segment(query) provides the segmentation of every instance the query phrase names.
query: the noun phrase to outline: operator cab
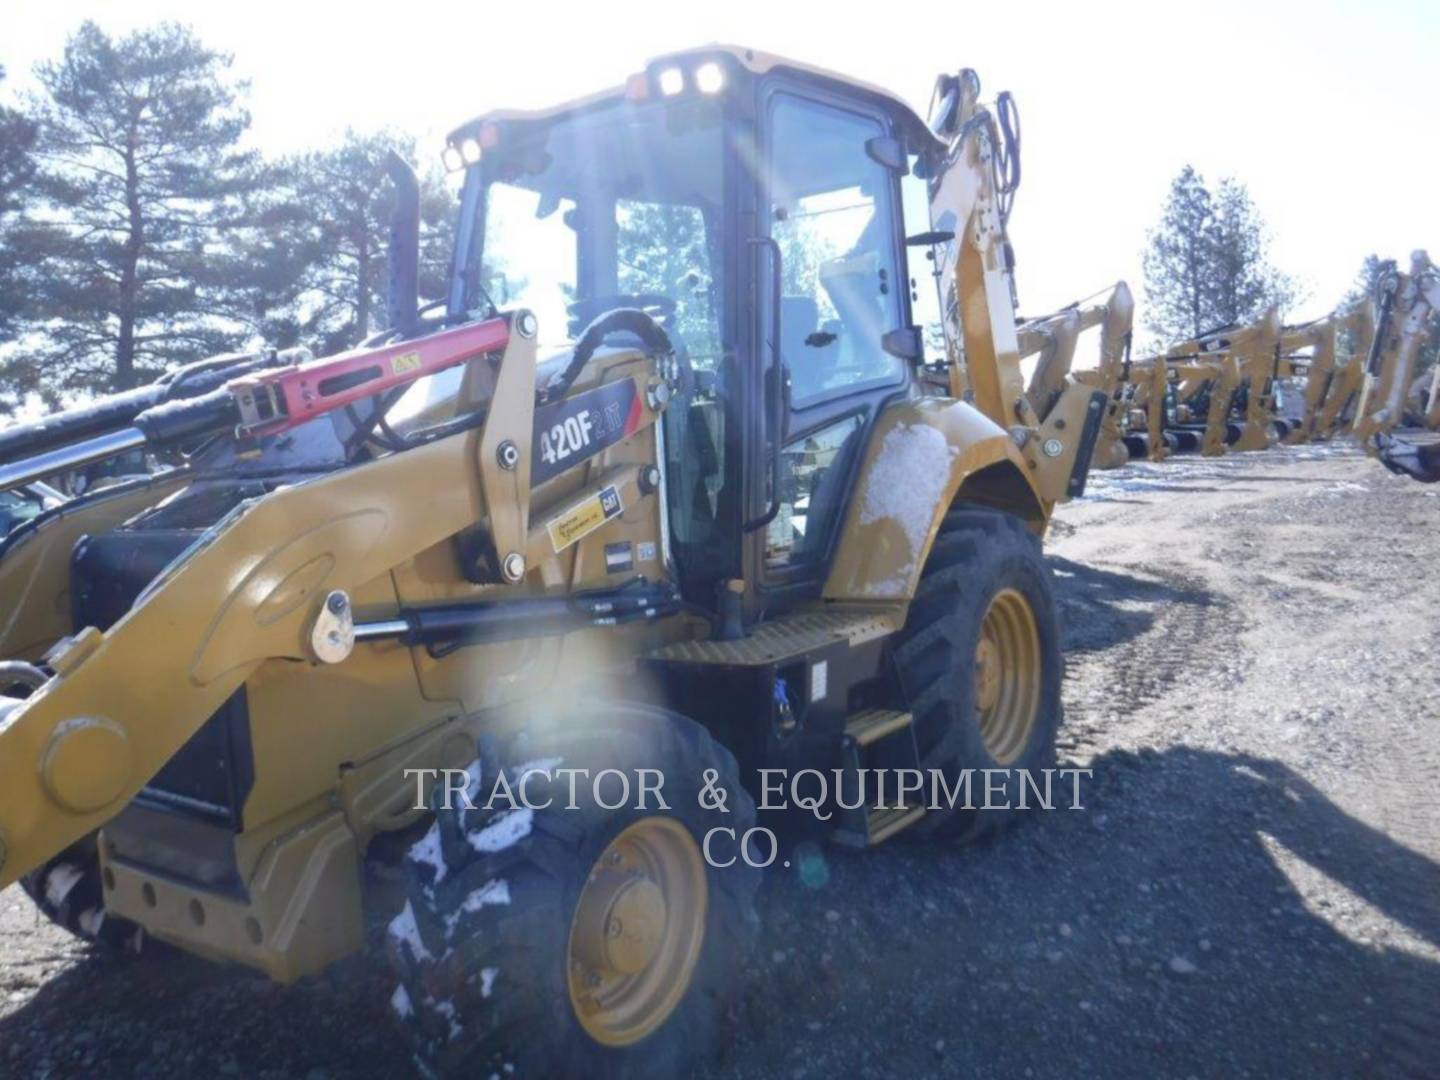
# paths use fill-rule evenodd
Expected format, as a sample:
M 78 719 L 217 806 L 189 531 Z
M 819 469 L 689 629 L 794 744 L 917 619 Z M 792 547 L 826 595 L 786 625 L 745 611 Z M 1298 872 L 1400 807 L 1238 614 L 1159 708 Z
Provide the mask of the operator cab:
M 656 60 L 618 90 L 548 111 L 488 113 L 452 134 L 446 163 L 466 171 L 448 303 L 449 318 L 524 306 L 539 316 L 541 345 L 563 350 L 591 320 L 616 307 L 641 308 L 664 326 L 691 375 L 665 414 L 663 436 L 671 552 L 678 583 L 687 598 L 708 606 L 725 580 L 744 579 L 752 613 L 819 594 L 870 424 L 887 400 L 917 392 L 913 368 L 920 354 L 905 247 L 905 202 L 922 217 L 911 232 L 929 228 L 923 183 L 909 175 L 907 152 L 931 145 L 924 125 L 906 105 L 881 90 L 749 50 L 713 47 Z

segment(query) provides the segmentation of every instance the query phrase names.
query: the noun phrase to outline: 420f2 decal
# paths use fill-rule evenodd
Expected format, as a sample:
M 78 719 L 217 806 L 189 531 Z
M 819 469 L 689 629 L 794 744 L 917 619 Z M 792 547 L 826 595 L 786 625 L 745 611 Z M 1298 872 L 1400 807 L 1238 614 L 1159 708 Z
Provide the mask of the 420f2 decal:
M 536 409 L 532 444 L 531 485 L 538 486 L 571 467 L 628 437 L 638 429 L 642 414 L 640 399 L 633 379 L 625 378 L 573 397 Z

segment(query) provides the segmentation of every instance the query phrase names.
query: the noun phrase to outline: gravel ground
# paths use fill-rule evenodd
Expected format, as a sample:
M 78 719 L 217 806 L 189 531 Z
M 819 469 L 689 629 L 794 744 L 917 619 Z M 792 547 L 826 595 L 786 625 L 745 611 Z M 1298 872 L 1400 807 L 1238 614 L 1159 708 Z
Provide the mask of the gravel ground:
M 1081 786 L 1081 808 L 1034 814 L 1003 838 L 968 850 L 901 840 L 869 853 L 817 852 L 806 875 L 774 873 L 761 896 L 762 943 L 749 977 L 740 1039 L 713 1077 L 972 1075 L 985 1077 L 1440 1075 L 1440 490 L 1393 476 L 1342 446 L 1177 461 L 1094 477 L 1088 498 L 1060 510 L 1049 546 L 1066 623 L 1068 661 L 1061 763 L 1094 770 Z M 95 956 L 40 921 L 17 888 L 0 894 L 0 1076 L 164 1076 L 369 1077 L 407 1075 L 408 1061 L 385 1016 L 391 981 L 359 961 L 290 989 L 177 955 L 130 963 Z

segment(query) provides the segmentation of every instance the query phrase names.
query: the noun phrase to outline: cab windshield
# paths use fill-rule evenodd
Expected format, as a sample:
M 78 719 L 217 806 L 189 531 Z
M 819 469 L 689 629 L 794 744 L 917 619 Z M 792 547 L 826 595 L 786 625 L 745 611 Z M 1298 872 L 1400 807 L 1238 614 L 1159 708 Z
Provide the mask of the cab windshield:
M 508 126 L 505 143 L 488 151 L 481 165 L 484 192 L 472 281 L 477 293 L 469 307 L 488 296 L 499 308 L 527 307 L 539 317 L 542 345 L 564 346 L 594 317 L 617 306 L 640 306 L 656 316 L 673 336 L 680 336 L 696 368 L 713 368 L 719 352 L 719 224 L 723 195 L 721 111 L 717 102 L 697 101 L 677 104 L 619 102 L 551 122 Z
M 725 461 L 727 408 L 736 380 L 724 358 L 721 329 L 726 290 L 722 227 L 726 183 L 724 105 L 716 99 L 686 101 L 614 102 L 558 119 L 505 124 L 499 144 L 486 150 L 478 169 L 482 189 L 474 249 L 467 261 L 467 310 L 529 308 L 539 317 L 541 354 L 573 342 L 592 320 L 615 307 L 635 307 L 647 311 L 665 328 L 693 375 L 664 416 L 671 542 L 680 569 L 709 567 L 730 547 L 724 522 L 739 518 Z

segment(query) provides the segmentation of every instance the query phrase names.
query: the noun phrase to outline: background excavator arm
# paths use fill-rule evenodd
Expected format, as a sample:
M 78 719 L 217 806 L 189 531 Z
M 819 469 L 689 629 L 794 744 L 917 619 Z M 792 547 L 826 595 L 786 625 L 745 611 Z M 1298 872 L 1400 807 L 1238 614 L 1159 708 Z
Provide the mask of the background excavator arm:
M 1377 326 L 1366 369 L 1365 381 L 1356 413 L 1354 435 L 1373 453 L 1372 437 L 1378 433 L 1387 433 L 1402 420 L 1405 391 L 1409 386 L 1417 357 L 1428 336 L 1428 325 L 1431 315 L 1440 308 L 1440 273 L 1423 250 L 1412 253 L 1411 267 L 1408 274 L 1393 268 L 1380 279 Z

